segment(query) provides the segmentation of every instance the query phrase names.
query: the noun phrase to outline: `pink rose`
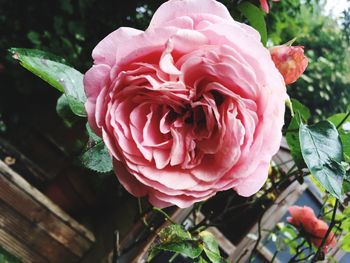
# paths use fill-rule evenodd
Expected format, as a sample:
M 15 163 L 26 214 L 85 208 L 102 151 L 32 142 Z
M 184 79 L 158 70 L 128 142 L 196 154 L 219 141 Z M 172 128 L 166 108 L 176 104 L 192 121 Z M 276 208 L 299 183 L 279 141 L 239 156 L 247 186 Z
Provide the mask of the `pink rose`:
M 308 64 L 308 60 L 304 53 L 304 46 L 294 46 L 283 45 L 270 48 L 270 51 L 272 59 L 285 80 L 286 85 L 293 83 L 302 75 L 306 68 Z
M 306 234 L 306 238 L 312 242 L 316 247 L 320 246 L 325 235 L 328 230 L 328 225 L 323 221 L 317 218 L 311 208 L 306 206 L 302 207 L 296 206 L 292 206 L 288 209 L 292 217 L 287 218 L 288 222 L 300 229 Z M 336 244 L 336 240 L 335 236 L 333 232 L 331 232 L 327 239 L 322 251 L 326 254 L 329 248 L 334 248 Z
M 269 6 L 267 0 L 260 0 L 260 4 L 262 9 L 267 13 L 269 13 Z M 273 0 L 273 2 L 278 2 L 281 0 Z
M 84 82 L 87 99 L 86 108 L 90 126 L 104 141 L 113 159 L 116 174 L 123 186 L 134 196 L 148 196 L 150 203 L 158 207 L 174 205 L 185 208 L 196 202 L 206 200 L 217 192 L 233 188 L 242 196 L 249 196 L 257 192 L 266 181 L 270 159 L 279 150 L 284 114 L 284 102 L 287 96 L 283 79 L 274 65 L 268 50 L 261 45 L 259 34 L 249 26 L 234 21 L 225 6 L 213 0 L 172 0 L 163 4 L 155 13 L 147 30 L 143 31 L 130 28 L 120 28 L 109 35 L 98 44 L 93 51 L 94 65 L 85 75 Z

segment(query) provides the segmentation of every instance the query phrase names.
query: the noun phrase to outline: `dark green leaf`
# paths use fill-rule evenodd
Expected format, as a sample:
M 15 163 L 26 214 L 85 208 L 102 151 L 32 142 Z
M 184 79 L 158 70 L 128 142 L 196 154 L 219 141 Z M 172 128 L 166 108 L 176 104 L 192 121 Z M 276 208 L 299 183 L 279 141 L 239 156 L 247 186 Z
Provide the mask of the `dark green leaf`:
M 342 146 L 337 129 L 333 124 L 328 121 L 323 121 L 311 126 L 301 124 L 299 132 L 300 142 L 303 157 L 310 171 L 317 181 L 332 195 L 338 199 L 342 200 L 342 183 L 345 176 L 345 170 L 341 163 L 343 160 L 343 151 Z
M 107 149 L 102 141 L 101 141 L 89 149 L 82 155 L 81 160 L 84 166 L 94 171 L 102 173 L 110 172 L 113 169 L 112 160 L 109 154 Z
M 242 14 L 248 21 L 252 27 L 256 29 L 260 34 L 261 38 L 261 42 L 265 45 L 267 41 L 267 32 L 265 20 L 264 15 L 265 17 L 265 13 L 260 9 L 254 5 L 248 2 L 242 2 L 238 7 L 238 8 Z
M 54 87 L 61 92 L 65 93 L 70 106 L 74 114 L 84 117 L 86 116 L 84 105 L 86 98 L 83 85 L 83 74 L 71 67 L 65 64 L 65 60 L 56 56 L 39 50 L 31 49 L 11 48 L 10 51 L 15 59 L 19 60 L 21 65 Z

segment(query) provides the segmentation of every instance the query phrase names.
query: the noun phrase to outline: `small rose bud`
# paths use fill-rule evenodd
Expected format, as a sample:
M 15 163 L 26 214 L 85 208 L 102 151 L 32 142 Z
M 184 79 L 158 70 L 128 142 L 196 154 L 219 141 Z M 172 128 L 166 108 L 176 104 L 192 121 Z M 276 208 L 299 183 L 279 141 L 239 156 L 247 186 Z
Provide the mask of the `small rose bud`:
M 294 46 L 282 45 L 270 48 L 270 52 L 272 59 L 274 62 L 276 67 L 280 72 L 284 79 L 286 85 L 293 83 L 300 77 L 305 70 L 308 64 L 308 60 L 304 53 L 304 46 Z
M 260 0 L 260 4 L 262 9 L 267 13 L 269 13 L 269 6 L 267 0 Z M 273 2 L 278 2 L 281 0 L 273 0 Z

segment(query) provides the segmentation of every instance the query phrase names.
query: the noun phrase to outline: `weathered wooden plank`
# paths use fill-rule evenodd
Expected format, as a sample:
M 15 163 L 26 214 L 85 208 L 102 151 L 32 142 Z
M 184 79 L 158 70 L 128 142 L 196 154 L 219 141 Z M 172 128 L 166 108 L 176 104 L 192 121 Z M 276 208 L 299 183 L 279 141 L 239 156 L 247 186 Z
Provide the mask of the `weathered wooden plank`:
M 0 199 L 14 208 L 19 213 L 26 218 L 33 224 L 47 232 L 51 237 L 80 257 L 89 249 L 94 240 L 93 234 L 68 216 L 67 214 L 54 204 L 45 196 L 27 182 L 19 175 L 9 168 L 9 167 L 0 160 Z
M 86 250 L 90 247 L 90 243 L 75 231 L 60 220 L 45 207 L 38 203 L 29 196 L 28 195 L 24 195 L 20 188 L 18 188 L 10 182 L 5 180 L 7 179 L 0 174 L 0 198 L 15 209 L 18 213 L 27 218 L 31 222 L 46 231 L 54 239 L 73 251 L 78 256 L 82 256 Z
M 27 176 L 29 173 L 29 177 L 33 177 L 36 181 L 43 182 L 47 180 L 47 177 L 45 176 L 45 172 L 37 165 L 27 158 L 24 154 L 20 152 L 9 143 L 7 141 L 0 137 L 0 155 L 1 159 L 6 159 L 4 158 L 9 157 L 13 159 L 14 163 L 11 167 L 16 171 L 20 170 L 22 174 L 22 170 Z
M 73 228 L 81 235 L 85 237 L 88 241 L 94 242 L 95 238 L 93 234 L 83 226 L 77 222 L 73 219 L 38 190 L 30 185 L 30 184 L 19 175 L 10 168 L 4 163 L 0 160 L 0 172 L 4 174 L 8 179 L 20 187 L 30 196 L 35 200 L 40 203 L 44 205 L 47 209 L 57 217 Z
M 62 244 L 54 240 L 41 228 L 34 224 L 32 224 L 24 217 L 20 215 L 14 210 L 9 206 L 0 200 L 0 226 L 6 231 L 10 233 L 16 238 L 25 244 L 29 247 L 34 251 L 46 258 L 48 262 L 56 263 L 69 262 L 76 262 L 78 259 L 78 257 L 72 253 L 69 249 L 65 248 Z
M 17 256 L 23 263 L 48 263 L 48 261 L 44 258 L 39 255 L 30 248 L 23 243 L 17 239 L 11 234 L 0 228 L 0 243 L 3 248 L 10 253 Z

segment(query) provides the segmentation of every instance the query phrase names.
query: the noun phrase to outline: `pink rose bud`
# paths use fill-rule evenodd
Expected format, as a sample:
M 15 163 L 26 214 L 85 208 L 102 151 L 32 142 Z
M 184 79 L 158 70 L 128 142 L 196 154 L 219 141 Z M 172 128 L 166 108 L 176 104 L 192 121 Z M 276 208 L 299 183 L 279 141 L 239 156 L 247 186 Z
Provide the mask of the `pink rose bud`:
M 297 228 L 301 229 L 303 234 L 305 234 L 305 238 L 311 241 L 311 243 L 318 247 L 320 246 L 325 235 L 328 230 L 328 225 L 324 221 L 319 219 L 315 216 L 314 212 L 311 208 L 306 206 L 302 207 L 298 206 L 292 206 L 288 209 L 292 217 L 287 218 L 288 222 L 295 226 Z M 323 248 L 323 252 L 326 253 L 328 252 L 328 249 L 336 247 L 336 239 L 334 234 L 335 233 L 331 232 L 327 239 Z
M 92 53 L 94 64 L 84 77 L 84 83 L 87 100 L 85 105 L 90 126 L 104 141 L 112 158 L 116 174 L 121 184 L 134 196 L 147 196 L 151 204 L 158 207 L 176 205 L 183 208 L 212 197 L 219 191 L 233 189 L 243 196 L 249 196 L 257 192 L 266 181 L 272 156 L 278 151 L 282 136 L 281 129 L 284 122 L 285 101 L 287 97 L 285 84 L 281 75 L 276 68 L 267 49 L 261 43 L 259 33 L 250 26 L 234 21 L 226 7 L 215 0 L 170 0 L 159 7 L 145 31 L 124 27 L 118 29 L 107 36 L 96 46 Z
M 308 64 L 308 60 L 304 53 L 304 46 L 294 46 L 283 45 L 270 48 L 270 53 L 273 61 L 285 80 L 286 85 L 293 83 L 300 77 L 305 70 Z
M 269 13 L 269 6 L 267 0 L 260 0 L 260 4 L 262 9 L 267 13 Z M 273 2 L 277 2 L 281 0 L 279 0 L 273 0 Z

